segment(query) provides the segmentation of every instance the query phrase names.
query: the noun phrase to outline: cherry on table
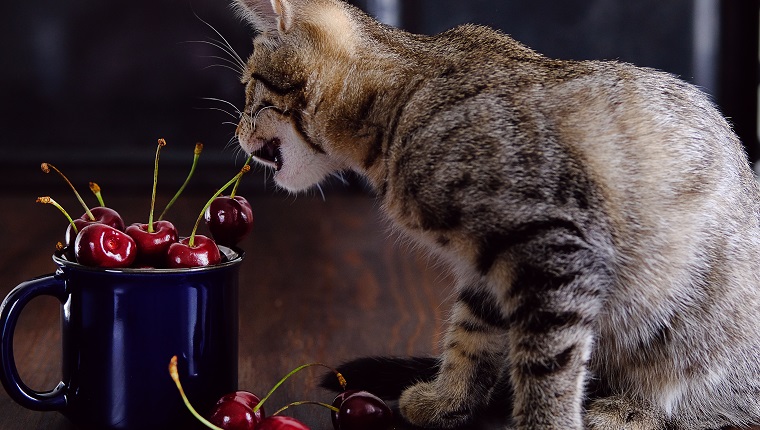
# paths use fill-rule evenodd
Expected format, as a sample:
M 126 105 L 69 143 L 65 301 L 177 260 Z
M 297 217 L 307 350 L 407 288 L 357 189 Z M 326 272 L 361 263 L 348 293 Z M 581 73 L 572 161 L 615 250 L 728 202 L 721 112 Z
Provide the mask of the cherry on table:
M 209 421 L 222 428 L 228 430 L 253 430 L 257 424 L 263 420 L 265 414 L 262 406 L 254 411 L 253 408 L 260 403 L 259 397 L 247 391 L 240 390 L 225 395 L 219 399 L 210 414 Z
M 112 268 L 130 267 L 136 258 L 136 245 L 133 239 L 125 233 L 105 224 L 94 223 L 86 226 L 79 232 L 74 243 L 74 253 L 78 263 L 88 266 Z
M 338 413 L 333 412 L 333 425 L 336 430 L 387 430 L 391 426 L 393 419 L 392 412 L 385 402 L 378 397 L 366 391 L 346 391 L 338 395 L 333 402 L 333 405 L 339 409 Z
M 233 401 L 241 403 L 251 408 L 253 408 L 261 402 L 260 398 L 254 394 L 248 391 L 240 390 L 224 395 L 218 400 L 217 404 L 228 401 Z M 264 414 L 262 405 L 257 412 L 263 417 Z
M 347 391 L 340 392 L 335 398 L 332 403 L 332 406 L 339 410 L 344 400 L 350 395 L 359 392 L 358 390 L 345 390 Z M 338 421 L 338 412 L 332 410 L 331 416 L 333 428 L 337 430 L 341 428 L 340 427 Z
M 215 425 L 226 430 L 254 430 L 256 426 L 262 419 L 262 417 L 253 412 L 252 408 L 240 402 L 232 400 L 227 400 L 216 404 L 212 410 L 208 420 Z

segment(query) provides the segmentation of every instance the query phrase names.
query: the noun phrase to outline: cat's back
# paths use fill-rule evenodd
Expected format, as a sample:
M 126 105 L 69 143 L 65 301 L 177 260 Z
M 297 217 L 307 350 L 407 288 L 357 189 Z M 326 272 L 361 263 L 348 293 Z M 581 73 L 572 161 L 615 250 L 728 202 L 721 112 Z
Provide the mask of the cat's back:
M 509 37 L 487 27 L 464 25 L 430 39 L 422 69 L 429 77 L 406 106 L 406 133 L 424 127 L 433 132 L 443 132 L 460 123 L 465 114 L 473 136 L 491 134 L 502 141 L 501 152 L 508 156 L 518 148 L 549 154 L 559 152 L 569 156 L 568 161 L 580 164 L 603 194 L 610 217 L 619 220 L 636 207 L 672 212 L 670 218 L 691 213 L 695 215 L 719 208 L 727 209 L 726 202 L 744 207 L 747 216 L 741 221 L 757 225 L 758 210 L 760 190 L 750 169 L 741 143 L 726 120 L 708 97 L 695 86 L 665 72 L 613 61 L 571 61 L 552 59 L 539 54 Z M 491 169 L 509 169 L 508 162 L 484 167 Z M 461 138 L 459 145 L 477 147 L 476 143 Z M 494 163 L 502 162 L 504 158 L 495 157 Z
M 706 95 L 694 86 L 664 72 L 612 62 L 589 62 L 590 73 L 542 90 L 540 96 L 534 95 L 537 110 L 544 112 L 545 124 L 563 148 L 572 153 L 575 161 L 582 163 L 603 197 L 603 210 L 617 236 L 621 249 L 631 248 L 647 254 L 646 240 L 652 241 L 652 250 L 670 260 L 666 265 L 677 266 L 679 254 L 705 253 L 705 247 L 700 250 L 694 244 L 709 245 L 711 259 L 736 247 L 759 244 L 760 188 L 749 166 L 741 143 L 726 120 Z M 743 248 L 735 260 L 747 260 L 757 251 Z M 655 257 L 650 253 L 646 255 L 650 261 Z
M 636 316 L 621 322 L 632 327 L 654 320 L 666 321 L 678 306 L 707 296 L 726 297 L 736 313 L 744 305 L 753 312 L 760 309 L 756 291 L 760 291 L 760 279 L 752 266 L 760 257 L 760 191 L 740 142 L 725 119 L 705 94 L 694 86 L 668 73 L 618 62 L 554 60 L 541 55 L 498 32 L 479 26 L 463 26 L 433 38 L 424 70 L 430 76 L 406 106 L 401 135 L 416 135 L 397 154 L 408 168 L 407 182 L 423 183 L 427 174 L 438 179 L 414 196 L 419 202 L 438 195 L 470 197 L 473 207 L 482 207 L 483 200 L 492 202 L 486 217 L 473 212 L 473 228 L 490 222 L 502 209 L 501 222 L 517 213 L 530 213 L 531 207 L 586 214 L 605 230 L 621 294 L 619 303 L 612 302 L 611 319 Z M 579 207 L 563 196 L 585 193 L 587 207 Z M 456 189 L 464 183 L 471 183 L 466 194 Z M 501 175 L 501 185 L 495 185 L 494 173 Z M 718 308 L 700 309 L 704 316 Z
M 541 55 L 507 36 L 486 27 L 465 25 L 429 39 L 414 49 L 424 54 L 416 72 L 427 75 L 413 97 L 406 101 L 398 136 L 417 135 L 423 141 L 468 127 L 452 144 L 473 154 L 499 152 L 501 156 L 479 158 L 478 165 L 485 171 L 500 171 L 513 177 L 524 169 L 517 168 L 527 163 L 542 164 L 536 176 L 524 177 L 524 181 L 554 180 L 559 176 L 542 174 L 568 163 L 575 164 L 598 188 L 608 217 L 623 228 L 625 224 L 646 223 L 647 218 L 668 219 L 676 225 L 689 222 L 688 216 L 703 217 L 706 212 L 730 211 L 738 205 L 744 208 L 742 223 L 757 226 L 760 191 L 747 162 L 743 147 L 728 123 L 706 95 L 694 86 L 668 73 L 618 62 L 556 60 Z M 430 159 L 437 147 L 420 145 L 420 160 Z M 523 153 L 537 155 L 527 160 L 514 156 Z

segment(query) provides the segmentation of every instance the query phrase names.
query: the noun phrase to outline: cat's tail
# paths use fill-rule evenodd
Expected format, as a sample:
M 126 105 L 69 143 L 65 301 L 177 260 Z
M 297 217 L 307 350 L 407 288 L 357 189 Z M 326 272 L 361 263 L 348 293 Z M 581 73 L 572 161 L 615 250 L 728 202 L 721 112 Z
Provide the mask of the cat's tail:
M 418 382 L 433 380 L 439 369 L 439 360 L 435 357 L 366 357 L 357 359 L 342 364 L 336 368 L 345 377 L 347 384 L 346 388 L 352 390 L 366 390 L 385 400 L 397 400 L 404 389 Z M 329 373 L 323 376 L 320 386 L 326 389 L 336 392 L 342 391 L 337 379 L 333 373 Z

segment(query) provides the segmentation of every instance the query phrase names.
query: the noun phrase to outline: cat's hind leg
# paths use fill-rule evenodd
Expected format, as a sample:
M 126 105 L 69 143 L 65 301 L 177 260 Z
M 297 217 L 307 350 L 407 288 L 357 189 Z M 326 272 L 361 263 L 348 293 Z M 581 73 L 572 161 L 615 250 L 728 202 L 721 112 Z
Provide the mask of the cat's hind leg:
M 624 396 L 610 396 L 592 401 L 589 406 L 584 418 L 586 430 L 674 430 L 687 427 L 680 427 L 668 421 L 664 412 L 653 404 L 648 402 L 634 400 Z

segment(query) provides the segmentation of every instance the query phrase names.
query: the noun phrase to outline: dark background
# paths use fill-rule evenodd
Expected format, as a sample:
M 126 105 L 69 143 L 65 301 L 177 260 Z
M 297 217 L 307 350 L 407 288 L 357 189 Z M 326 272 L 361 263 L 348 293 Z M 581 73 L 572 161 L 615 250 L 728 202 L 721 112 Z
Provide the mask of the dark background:
M 235 118 L 218 109 L 235 112 L 228 104 L 204 98 L 217 98 L 242 108 L 244 91 L 236 73 L 226 68 L 225 53 L 208 43 L 221 38 L 203 20 L 214 26 L 244 59 L 250 52 L 251 30 L 233 14 L 227 0 L 137 0 L 130 2 L 31 0 L 4 3 L 0 8 L 3 21 L 0 31 L 3 59 L 0 69 L 0 127 L 2 143 L 0 170 L 5 190 L 33 195 L 62 191 L 57 180 L 39 173 L 39 163 L 45 161 L 58 165 L 79 185 L 94 179 L 110 191 L 149 193 L 155 144 L 160 136 L 170 142 L 162 154 L 160 184 L 168 188 L 178 184 L 185 178 L 196 140 L 205 145 L 195 184 L 203 190 L 219 186 L 234 174 L 244 159 L 233 142 Z M 758 0 L 503 0 L 401 0 L 400 25 L 414 32 L 435 33 L 467 21 L 492 25 L 551 57 L 583 59 L 616 59 L 670 71 L 705 88 L 735 124 L 753 161 L 758 158 L 757 129 L 758 34 Z M 260 171 L 248 183 L 252 190 L 270 192 Z M 372 0 L 356 0 L 358 6 L 372 10 Z

